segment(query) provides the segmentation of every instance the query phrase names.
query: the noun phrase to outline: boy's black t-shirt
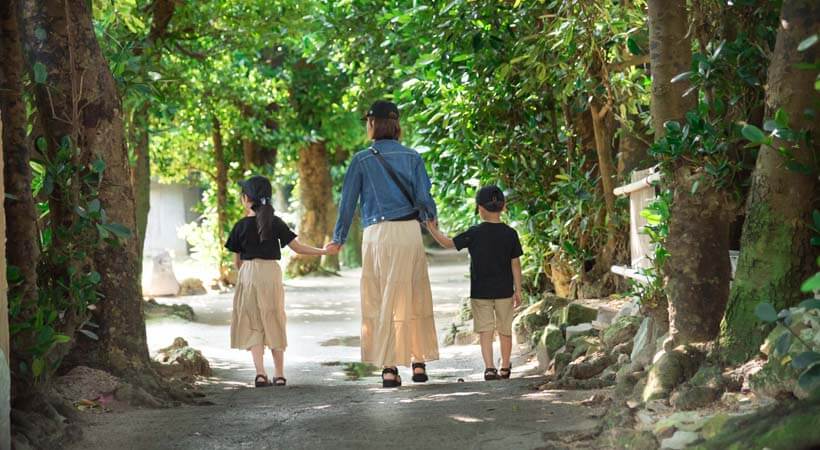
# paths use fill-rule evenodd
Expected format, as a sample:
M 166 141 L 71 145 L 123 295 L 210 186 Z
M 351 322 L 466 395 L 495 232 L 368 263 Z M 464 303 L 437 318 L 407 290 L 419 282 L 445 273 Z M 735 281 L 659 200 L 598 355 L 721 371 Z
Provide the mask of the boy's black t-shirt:
M 468 248 L 471 258 L 471 298 L 478 299 L 498 299 L 511 297 L 514 292 L 514 282 L 511 263 L 512 259 L 520 257 L 523 253 L 517 232 L 512 228 L 502 223 L 483 222 L 452 238 L 457 250 Z
M 279 216 L 273 216 L 273 238 L 260 243 L 255 216 L 250 216 L 239 220 L 232 229 L 225 246 L 229 251 L 240 254 L 242 260 L 262 259 L 269 260 L 279 260 L 281 256 L 280 246 L 282 249 L 291 242 L 296 236 Z

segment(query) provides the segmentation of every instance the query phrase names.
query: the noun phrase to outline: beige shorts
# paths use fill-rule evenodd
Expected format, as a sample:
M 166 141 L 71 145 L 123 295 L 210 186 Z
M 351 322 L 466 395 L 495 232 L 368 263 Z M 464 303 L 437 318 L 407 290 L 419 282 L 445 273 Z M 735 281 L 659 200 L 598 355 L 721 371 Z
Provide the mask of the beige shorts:
M 513 302 L 512 298 L 505 298 L 503 299 L 471 299 L 471 305 L 474 322 L 474 331 L 478 333 L 493 331 L 497 331 L 499 335 L 512 336 L 513 306 Z

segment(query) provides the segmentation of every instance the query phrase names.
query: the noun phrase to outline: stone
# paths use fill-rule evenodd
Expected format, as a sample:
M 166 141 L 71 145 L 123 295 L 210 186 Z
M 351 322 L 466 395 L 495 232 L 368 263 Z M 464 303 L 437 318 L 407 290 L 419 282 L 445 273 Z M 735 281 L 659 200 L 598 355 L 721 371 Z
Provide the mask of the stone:
M 565 352 L 558 352 L 555 356 L 552 362 L 552 366 L 553 372 L 557 378 L 561 378 L 566 371 L 568 366 L 573 360 L 570 354 Z
M 699 434 L 695 432 L 685 431 L 678 431 L 671 437 L 661 441 L 661 449 L 667 449 L 678 450 L 687 448 L 690 445 L 698 441 L 700 438 Z
M 120 379 L 104 371 L 83 366 L 77 366 L 64 375 L 56 378 L 53 383 L 55 391 L 63 398 L 72 403 L 82 400 L 95 400 L 99 398 L 112 393 L 122 384 Z
M 631 339 L 630 341 L 625 342 L 617 345 L 612 348 L 612 354 L 624 354 L 631 362 L 630 354 L 631 354 L 634 343 Z
M 179 291 L 180 285 L 174 273 L 172 263 L 172 259 L 170 255 L 166 250 L 153 257 L 152 271 L 151 276 L 144 291 L 144 295 L 151 296 L 175 296 Z
M 602 340 L 606 348 L 611 349 L 617 345 L 628 341 L 634 337 L 638 329 L 642 320 L 638 317 L 632 316 L 621 316 L 615 320 L 612 324 L 603 331 Z
M 566 348 L 571 353 L 573 361 L 580 356 L 588 353 L 592 349 L 593 353 L 601 350 L 601 345 L 600 341 L 597 337 L 586 335 L 576 336 L 567 342 Z
M 647 431 L 639 431 L 627 430 L 618 440 L 618 448 L 634 450 L 656 450 L 658 447 L 658 443 L 653 434 Z
M 617 359 L 617 363 L 620 365 L 625 365 L 629 363 L 629 355 L 624 353 L 619 353 Z
M 596 332 L 591 323 L 585 323 L 577 325 L 567 326 L 565 330 L 565 337 L 568 342 L 576 336 L 581 336 L 594 335 Z
M 190 305 L 182 304 L 176 304 L 168 305 L 158 303 L 155 299 L 151 298 L 144 303 L 144 315 L 146 319 L 153 319 L 169 317 L 176 317 L 190 321 L 195 321 L 195 314 L 193 309 Z
M 640 314 L 640 299 L 636 297 L 624 304 L 623 304 L 613 319 L 613 321 L 620 317 L 631 316 L 636 316 Z
M 565 343 L 563 335 L 560 329 L 556 326 L 552 325 L 548 325 L 543 331 L 540 339 L 536 348 L 536 353 L 539 363 L 539 370 L 544 371 L 549 367 L 549 363 L 556 353 Z
M 570 303 L 570 304 L 560 309 L 559 314 L 559 324 L 569 326 L 585 323 L 589 323 L 596 319 L 597 315 L 597 310 L 577 303 Z
M 638 370 L 642 369 L 650 364 L 655 353 L 654 338 L 654 322 L 650 316 L 643 319 L 635 336 L 633 342 L 632 350 L 630 354 L 631 363 L 633 369 Z
M 689 346 L 680 346 L 670 352 L 660 352 L 650 371 L 642 397 L 646 401 L 667 398 L 673 389 L 682 382 L 692 377 L 696 372 L 704 356 L 696 348 Z
M 181 337 L 177 337 L 171 346 L 159 350 L 154 359 L 158 362 L 171 368 L 173 372 L 180 373 L 189 376 L 210 376 L 212 373 L 208 360 L 204 357 L 200 351 L 189 346 L 187 341 Z
M 589 356 L 580 357 L 568 365 L 567 370 L 567 375 L 573 378 L 582 380 L 591 378 L 603 372 L 612 362 L 612 357 L 603 352 L 599 352 Z
M 670 404 L 677 409 L 685 411 L 689 411 L 699 409 L 707 406 L 717 401 L 721 394 L 721 390 L 717 388 L 708 386 L 694 386 L 687 384 L 682 386 L 673 393 L 670 399 Z
M 188 278 L 183 280 L 179 287 L 177 295 L 182 296 L 204 295 L 208 293 L 207 292 L 202 280 L 195 278 Z
M 611 308 L 604 306 L 598 308 L 595 320 L 594 322 L 604 327 L 612 323 L 615 318 L 617 314 L 617 311 Z
M 722 431 L 725 424 L 729 421 L 730 417 L 728 414 L 719 413 L 707 419 L 701 428 L 700 433 L 703 438 L 709 439 L 718 435 Z

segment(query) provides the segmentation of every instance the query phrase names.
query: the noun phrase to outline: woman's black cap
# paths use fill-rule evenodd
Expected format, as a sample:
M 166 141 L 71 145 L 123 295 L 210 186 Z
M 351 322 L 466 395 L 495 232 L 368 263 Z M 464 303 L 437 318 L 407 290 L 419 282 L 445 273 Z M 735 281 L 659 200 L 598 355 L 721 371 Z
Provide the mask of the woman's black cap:
M 270 181 L 265 177 L 256 175 L 239 182 L 243 193 L 249 197 L 253 201 L 260 201 L 263 199 L 270 199 L 272 195 L 272 187 Z
M 488 212 L 499 212 L 502 210 L 505 203 L 505 199 L 503 191 L 497 185 L 490 185 L 481 188 L 476 195 L 476 205 L 484 207 Z
M 397 105 L 392 102 L 380 100 L 373 103 L 369 110 L 367 112 L 365 116 L 367 118 L 371 117 L 383 119 L 399 119 L 399 111 Z

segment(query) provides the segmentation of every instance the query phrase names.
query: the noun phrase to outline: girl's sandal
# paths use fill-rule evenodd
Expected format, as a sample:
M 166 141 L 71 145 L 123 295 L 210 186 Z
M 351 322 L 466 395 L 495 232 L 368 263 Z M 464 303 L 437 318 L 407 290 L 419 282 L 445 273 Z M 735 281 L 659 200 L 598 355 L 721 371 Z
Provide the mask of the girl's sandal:
M 401 386 L 401 378 L 398 373 L 398 368 L 384 368 L 382 372 L 382 380 L 383 388 L 396 388 Z M 395 379 L 385 379 L 384 376 L 386 374 L 390 374 L 394 375 Z
M 260 374 L 256 376 L 255 381 L 255 387 L 258 388 L 264 387 L 268 387 L 272 386 L 266 375 L 265 375 Z
M 282 377 L 276 377 L 273 381 L 273 386 L 286 386 L 287 381 L 286 378 Z
M 486 368 L 484 373 L 484 377 L 485 381 L 498 380 L 499 378 L 498 372 L 497 369 L 493 368 Z
M 412 363 L 413 374 L 412 379 L 413 382 L 421 382 L 419 383 L 428 382 L 429 378 L 426 372 L 426 363 Z M 421 373 L 416 373 L 415 369 L 421 369 L 424 371 Z
M 511 364 L 510 367 L 505 368 L 501 368 L 499 371 L 499 377 L 502 379 L 509 379 L 511 375 Z

